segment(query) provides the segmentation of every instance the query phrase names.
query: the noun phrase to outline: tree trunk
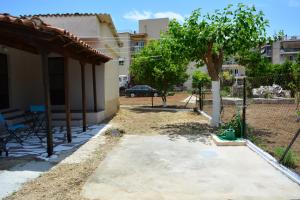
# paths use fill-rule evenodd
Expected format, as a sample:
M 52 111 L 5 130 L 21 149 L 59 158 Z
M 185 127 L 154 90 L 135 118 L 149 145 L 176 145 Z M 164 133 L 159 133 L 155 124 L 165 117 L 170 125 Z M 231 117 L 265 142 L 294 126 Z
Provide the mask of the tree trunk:
M 220 89 L 220 80 L 216 80 L 218 81 L 212 81 L 212 86 L 213 102 L 212 119 L 210 123 L 212 126 L 217 127 L 219 126 L 220 122 L 220 116 L 221 106 Z
M 162 99 L 163 107 L 167 107 L 167 101 L 166 94 L 164 93 L 162 93 Z

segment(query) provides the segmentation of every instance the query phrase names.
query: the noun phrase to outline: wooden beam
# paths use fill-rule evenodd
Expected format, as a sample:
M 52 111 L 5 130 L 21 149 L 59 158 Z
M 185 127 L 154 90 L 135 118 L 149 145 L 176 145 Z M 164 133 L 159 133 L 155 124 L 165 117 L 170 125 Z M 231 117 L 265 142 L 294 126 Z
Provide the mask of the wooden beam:
M 47 150 L 48 156 L 51 156 L 53 153 L 53 145 L 52 126 L 51 105 L 50 94 L 49 76 L 48 69 L 48 53 L 44 51 L 41 51 L 42 66 L 43 76 L 44 97 L 44 102 L 46 110 L 46 118 L 47 136 Z
M 69 91 L 69 72 L 68 57 L 64 57 L 64 84 L 65 100 L 65 104 L 66 120 L 67 138 L 68 143 L 72 142 L 71 124 L 70 104 Z
M 86 98 L 85 81 L 85 63 L 81 62 L 80 61 L 81 69 L 81 81 L 82 97 L 82 112 L 83 128 L 83 132 L 86 132 L 86 127 L 87 129 L 86 122 Z
M 94 112 L 98 112 L 97 99 L 97 89 L 96 84 L 97 86 L 96 81 L 96 65 L 94 64 L 92 64 L 92 68 L 93 82 L 93 91 L 94 107 Z

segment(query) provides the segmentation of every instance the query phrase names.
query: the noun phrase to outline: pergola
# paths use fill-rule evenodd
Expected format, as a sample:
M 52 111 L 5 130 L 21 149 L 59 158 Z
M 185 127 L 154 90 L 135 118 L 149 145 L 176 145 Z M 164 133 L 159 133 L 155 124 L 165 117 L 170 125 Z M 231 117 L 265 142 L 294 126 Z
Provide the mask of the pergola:
M 8 14 L 0 14 L 0 44 L 25 51 L 40 55 L 41 57 L 43 74 L 41 74 L 43 78 L 44 98 L 45 96 L 44 103 L 46 108 L 47 136 L 47 151 L 49 156 L 53 154 L 53 141 L 51 129 L 52 126 L 50 94 L 50 90 L 48 72 L 48 54 L 52 52 L 60 54 L 64 57 L 65 83 L 64 81 L 65 97 L 65 107 L 67 131 L 67 141 L 71 143 L 72 139 L 71 129 L 70 126 L 71 122 L 69 90 L 68 70 L 68 57 L 79 61 L 81 68 L 81 79 L 82 101 L 82 109 L 83 131 L 84 133 L 86 130 L 86 102 L 85 79 L 85 64 L 92 64 L 93 82 L 94 110 L 96 113 L 98 109 L 97 106 L 96 74 L 95 66 L 110 60 L 111 58 L 92 48 L 75 36 L 67 31 L 44 23 L 41 19 L 35 16 L 28 18 L 14 17 Z

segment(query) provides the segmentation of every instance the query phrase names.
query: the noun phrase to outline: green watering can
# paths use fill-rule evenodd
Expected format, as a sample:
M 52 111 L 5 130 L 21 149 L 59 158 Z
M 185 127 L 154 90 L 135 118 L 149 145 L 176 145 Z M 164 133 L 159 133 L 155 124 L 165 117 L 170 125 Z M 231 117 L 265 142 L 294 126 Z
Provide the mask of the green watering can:
M 220 138 L 224 140 L 236 140 L 235 131 L 234 129 L 230 128 L 225 130 L 224 130 L 222 134 L 219 135 L 219 139 Z

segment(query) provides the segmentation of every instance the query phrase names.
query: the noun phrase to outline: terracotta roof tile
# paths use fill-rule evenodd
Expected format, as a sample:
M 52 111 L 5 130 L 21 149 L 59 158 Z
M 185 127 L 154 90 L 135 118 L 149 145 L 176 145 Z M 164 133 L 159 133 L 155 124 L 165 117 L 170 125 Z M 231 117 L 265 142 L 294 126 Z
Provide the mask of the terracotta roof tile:
M 21 26 L 24 26 L 38 30 L 49 32 L 56 34 L 71 40 L 75 43 L 85 48 L 97 56 L 101 57 L 103 60 L 107 61 L 113 58 L 110 57 L 105 55 L 101 52 L 91 47 L 86 43 L 71 33 L 67 31 L 67 30 L 52 26 L 43 22 L 38 16 L 32 16 L 31 18 L 23 16 L 21 17 L 15 17 L 5 13 L 1 14 L 0 12 L 0 23 L 3 22 L 14 24 L 17 24 Z

